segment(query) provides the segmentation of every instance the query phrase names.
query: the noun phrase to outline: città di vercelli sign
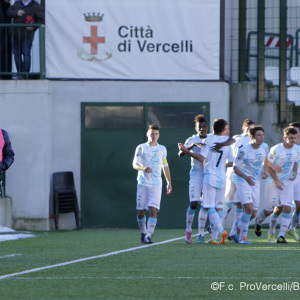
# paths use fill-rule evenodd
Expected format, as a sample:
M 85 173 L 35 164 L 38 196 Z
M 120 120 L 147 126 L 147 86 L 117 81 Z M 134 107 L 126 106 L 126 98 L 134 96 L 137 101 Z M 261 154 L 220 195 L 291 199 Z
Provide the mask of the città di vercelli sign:
M 179 42 L 161 42 L 153 43 L 152 41 L 154 37 L 154 33 L 149 25 L 145 27 L 132 26 L 121 25 L 118 30 L 118 35 L 125 40 L 117 45 L 120 52 L 131 52 L 132 47 L 136 47 L 140 52 L 166 52 L 164 53 L 172 52 L 176 53 L 181 52 L 193 52 L 193 40 L 182 40 Z
M 46 3 L 46 63 L 47 67 L 46 72 L 47 78 L 85 78 L 143 80 L 219 80 L 220 46 L 220 0 L 138 0 L 112 0 L 108 1 L 100 0 L 87 0 L 83 2 L 79 0 L 51 0 Z M 61 21 L 68 12 L 68 20 L 62 28 Z

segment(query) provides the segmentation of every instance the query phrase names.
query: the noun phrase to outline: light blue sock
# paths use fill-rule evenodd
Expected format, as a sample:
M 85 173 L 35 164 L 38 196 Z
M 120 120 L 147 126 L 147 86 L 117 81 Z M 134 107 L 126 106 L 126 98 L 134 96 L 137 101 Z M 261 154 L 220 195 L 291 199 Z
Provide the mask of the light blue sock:
M 193 209 L 189 206 L 187 210 L 186 217 L 186 230 L 187 232 L 191 232 L 192 230 L 192 226 L 195 214 L 196 209 Z
M 251 217 L 252 216 L 246 213 L 244 211 L 241 217 L 240 224 L 240 238 L 242 239 L 243 237 L 247 237 L 248 230 Z

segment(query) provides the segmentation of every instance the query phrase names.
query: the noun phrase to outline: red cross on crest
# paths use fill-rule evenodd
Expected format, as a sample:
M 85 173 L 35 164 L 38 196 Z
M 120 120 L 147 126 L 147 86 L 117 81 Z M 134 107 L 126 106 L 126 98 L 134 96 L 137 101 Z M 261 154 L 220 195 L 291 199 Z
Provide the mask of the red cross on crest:
M 98 53 L 98 44 L 104 44 L 105 42 L 105 37 L 103 36 L 98 36 L 98 26 L 94 25 L 90 27 L 90 36 L 84 36 L 83 39 L 83 43 L 87 43 L 90 44 L 91 48 L 90 54 L 93 55 L 97 55 Z

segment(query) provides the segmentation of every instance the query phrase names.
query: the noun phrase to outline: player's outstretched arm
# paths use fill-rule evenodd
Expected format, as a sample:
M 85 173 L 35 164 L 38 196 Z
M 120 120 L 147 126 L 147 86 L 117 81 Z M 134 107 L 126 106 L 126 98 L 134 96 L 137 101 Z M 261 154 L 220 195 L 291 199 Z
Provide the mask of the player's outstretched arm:
M 202 156 L 202 155 L 191 152 L 181 143 L 178 143 L 179 150 L 182 151 L 195 159 L 201 162 L 203 162 L 205 159 L 206 158 Z
M 189 150 L 190 150 L 194 147 L 196 146 L 201 147 L 205 146 L 207 144 L 201 143 L 194 143 L 189 146 L 185 148 Z M 180 150 L 178 154 L 179 157 L 181 157 L 185 155 L 186 153 L 181 150 Z
M 235 143 L 236 142 L 235 139 L 234 139 L 230 137 L 228 137 L 230 138 L 226 141 L 222 143 L 214 143 L 214 146 L 210 149 L 214 152 L 216 152 L 220 149 L 225 146 L 229 146 Z

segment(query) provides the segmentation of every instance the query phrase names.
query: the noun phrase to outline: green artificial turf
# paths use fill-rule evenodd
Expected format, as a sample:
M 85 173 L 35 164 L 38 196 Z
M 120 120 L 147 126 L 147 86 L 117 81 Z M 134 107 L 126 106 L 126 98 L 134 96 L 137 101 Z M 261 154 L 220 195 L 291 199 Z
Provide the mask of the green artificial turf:
M 300 291 L 300 275 L 299 268 L 300 244 L 288 238 L 289 244 L 271 244 L 267 242 L 267 233 L 265 229 L 260 239 L 250 230 L 248 237 L 252 245 L 240 245 L 229 242 L 224 245 L 197 244 L 194 236 L 192 244 L 188 245 L 181 239 L 160 244 L 159 242 L 183 237 L 185 230 L 168 230 L 157 229 L 153 238 L 153 246 L 144 246 L 139 243 L 139 230 L 90 230 L 34 233 L 36 237 L 0 243 L 0 299 L 193 299 L 285 299 L 283 298 L 296 299 Z M 25 270 L 29 273 L 22 274 Z

